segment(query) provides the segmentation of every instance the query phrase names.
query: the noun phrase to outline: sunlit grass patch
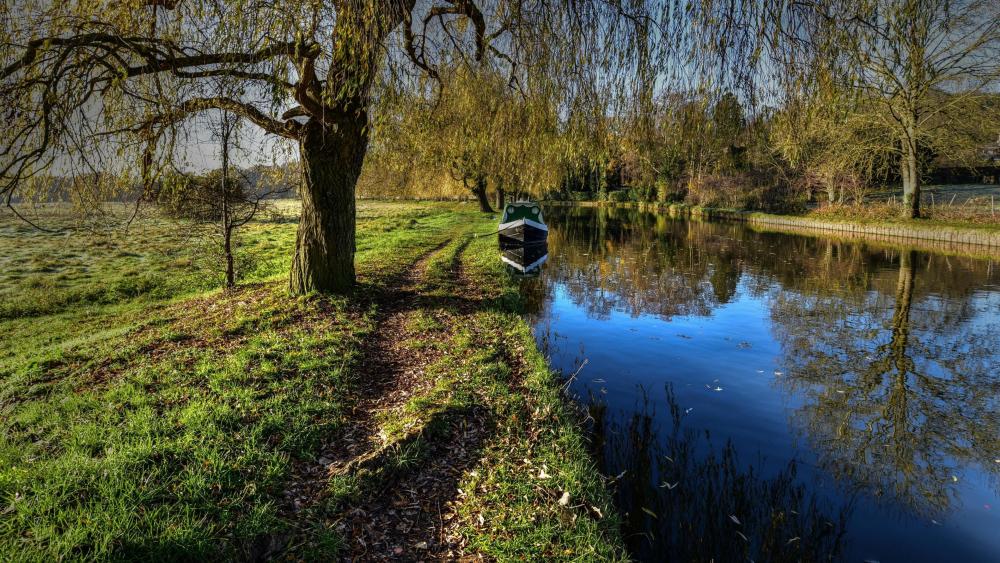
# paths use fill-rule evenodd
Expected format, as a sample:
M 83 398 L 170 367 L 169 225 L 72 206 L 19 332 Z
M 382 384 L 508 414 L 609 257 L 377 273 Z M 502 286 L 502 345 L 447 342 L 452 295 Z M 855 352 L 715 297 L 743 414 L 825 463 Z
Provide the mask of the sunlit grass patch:
M 853 221 L 865 223 L 883 223 L 907 225 L 919 225 L 944 228 L 970 228 L 992 230 L 1000 230 L 1000 206 L 996 206 L 989 198 L 984 198 L 968 200 L 958 204 L 951 204 L 946 200 L 935 203 L 925 203 L 921 208 L 922 219 L 902 219 L 903 206 L 901 202 L 865 202 L 861 204 L 829 204 L 820 206 L 807 212 L 806 216 L 815 218 L 842 221 Z
M 121 347 L 120 356 L 98 382 L 87 356 L 101 358 L 115 342 L 80 349 L 73 365 L 24 367 L 24 373 L 52 372 L 61 380 L 43 394 L 32 394 L 33 380 L 26 376 L 16 401 L 5 403 L 0 469 L 0 497 L 9 508 L 5 528 L 19 534 L 0 534 L 0 552 L 11 554 L 24 550 L 57 558 L 83 554 L 93 557 L 164 556 L 168 557 L 245 556 L 255 535 L 284 527 L 276 500 L 293 459 L 308 455 L 320 439 L 343 422 L 344 392 L 357 335 L 367 330 L 365 318 L 350 313 L 343 303 L 294 299 L 274 285 L 213 301 L 214 306 L 234 310 L 251 297 L 259 308 L 247 308 L 238 318 L 255 328 L 236 340 L 217 332 L 211 323 L 188 322 L 199 309 L 174 308 L 175 320 L 167 326 L 138 332 L 140 345 Z M 17 372 L 3 379 L 8 387 L 18 381 Z M 176 347 L 178 332 L 187 335 Z M 284 317 L 294 317 L 294 322 L 284 325 Z M 220 545 L 219 537 L 232 539 Z

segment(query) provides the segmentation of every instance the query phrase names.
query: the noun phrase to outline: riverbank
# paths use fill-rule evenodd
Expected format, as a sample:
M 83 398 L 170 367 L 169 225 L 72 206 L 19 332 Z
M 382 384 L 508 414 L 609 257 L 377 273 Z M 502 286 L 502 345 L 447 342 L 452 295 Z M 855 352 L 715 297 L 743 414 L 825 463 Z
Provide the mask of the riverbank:
M 744 222 L 757 230 L 769 230 L 799 234 L 829 236 L 837 238 L 861 239 L 887 243 L 898 243 L 902 241 L 916 248 L 985 257 L 1000 257 L 1000 226 L 990 225 L 962 226 L 940 222 L 925 222 L 921 220 L 875 221 L 854 219 L 847 217 L 819 218 L 806 215 L 783 215 L 746 211 L 706 208 L 681 204 L 626 203 L 608 202 L 568 202 L 546 201 L 546 205 L 594 207 L 619 207 L 665 213 L 677 217 Z
M 521 298 L 496 256 L 495 238 L 473 236 L 494 229 L 492 220 L 460 204 L 360 204 L 356 292 L 352 297 L 289 297 L 284 289 L 288 244 L 294 241 L 294 220 L 253 225 L 245 242 L 257 255 L 247 280 L 233 293 L 220 293 L 189 267 L 197 262 L 185 240 L 166 227 L 150 225 L 122 241 L 89 240 L 24 231 L 17 224 L 0 224 L 0 235 L 20 244 L 2 280 L 0 328 L 0 553 L 3 559 L 207 558 L 386 559 L 416 560 L 446 558 L 606 560 L 622 558 L 622 544 L 604 483 L 588 455 L 576 414 L 567 404 L 518 312 Z M 25 297 L 41 300 L 37 306 L 18 307 Z

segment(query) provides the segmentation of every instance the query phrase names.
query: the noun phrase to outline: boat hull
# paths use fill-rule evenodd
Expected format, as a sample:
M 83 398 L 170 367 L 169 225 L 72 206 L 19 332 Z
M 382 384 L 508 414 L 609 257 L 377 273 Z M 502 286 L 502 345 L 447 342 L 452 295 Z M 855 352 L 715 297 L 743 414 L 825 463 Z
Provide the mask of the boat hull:
M 541 228 L 523 220 L 519 220 L 507 225 L 502 225 L 498 232 L 500 240 L 504 242 L 519 244 L 545 242 L 547 239 L 548 232 L 546 228 Z

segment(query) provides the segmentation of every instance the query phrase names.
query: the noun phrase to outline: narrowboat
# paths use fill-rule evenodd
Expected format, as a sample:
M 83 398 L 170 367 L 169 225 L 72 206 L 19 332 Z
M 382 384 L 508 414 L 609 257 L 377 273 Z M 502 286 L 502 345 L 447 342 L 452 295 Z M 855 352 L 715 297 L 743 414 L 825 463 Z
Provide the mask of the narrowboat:
M 501 241 L 519 243 L 534 243 L 546 241 L 548 232 L 548 228 L 543 219 L 542 211 L 537 203 L 529 201 L 517 201 L 506 204 L 498 229 L 498 233 Z

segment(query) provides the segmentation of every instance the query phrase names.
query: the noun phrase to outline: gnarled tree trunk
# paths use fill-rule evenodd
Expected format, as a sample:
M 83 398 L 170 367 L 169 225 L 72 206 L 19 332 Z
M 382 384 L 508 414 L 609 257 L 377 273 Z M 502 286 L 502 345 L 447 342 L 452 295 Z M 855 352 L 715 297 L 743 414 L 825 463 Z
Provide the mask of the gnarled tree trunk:
M 504 188 L 498 186 L 496 192 L 496 205 L 498 210 L 503 210 L 506 203 L 506 196 Z
M 340 120 L 337 127 L 326 126 L 315 120 L 309 122 L 300 143 L 300 150 L 304 175 L 301 190 L 302 208 L 290 278 L 290 291 L 294 294 L 303 294 L 311 291 L 341 293 L 348 292 L 355 282 L 354 262 L 356 213 L 355 202 L 355 189 L 367 148 L 366 117 L 359 118 L 353 115 Z

